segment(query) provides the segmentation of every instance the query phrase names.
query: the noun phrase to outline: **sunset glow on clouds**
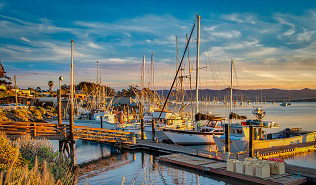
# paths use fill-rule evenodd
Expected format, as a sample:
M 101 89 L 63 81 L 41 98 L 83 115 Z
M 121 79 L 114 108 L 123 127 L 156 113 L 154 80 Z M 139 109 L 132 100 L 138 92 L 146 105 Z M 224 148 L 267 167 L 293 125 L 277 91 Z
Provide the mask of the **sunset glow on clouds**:
M 53 1 L 43 0 L 5 1 L 1 0 L 0 5 L 0 58 L 9 76 L 18 75 L 37 71 L 37 76 L 27 76 L 18 80 L 19 86 L 23 88 L 40 86 L 45 89 L 49 80 L 54 80 L 56 85 L 58 76 L 65 76 L 65 83 L 68 83 L 70 55 L 70 40 L 75 40 L 76 81 L 95 81 L 96 69 L 96 60 L 102 64 L 102 79 L 103 83 L 117 89 L 126 88 L 130 84 L 135 84 L 139 82 L 142 57 L 146 53 L 148 68 L 151 52 L 155 52 L 155 74 L 157 88 L 169 88 L 175 73 L 175 37 L 179 37 L 180 57 L 185 46 L 185 34 L 189 34 L 195 18 L 195 12 L 202 16 L 201 39 L 201 66 L 208 67 L 201 70 L 201 88 L 217 89 L 226 88 L 228 84 L 231 58 L 235 60 L 238 88 L 245 89 L 279 88 L 288 89 L 316 88 L 316 4 L 312 1 L 285 1 L 279 2 L 271 1 L 259 2 L 209 1 L 201 2 L 187 1 L 161 2 L 155 1 L 111 2 L 99 1 L 95 2 L 79 1 Z M 195 63 L 195 38 L 195 31 L 190 48 L 191 62 Z M 184 66 L 189 66 L 186 59 Z

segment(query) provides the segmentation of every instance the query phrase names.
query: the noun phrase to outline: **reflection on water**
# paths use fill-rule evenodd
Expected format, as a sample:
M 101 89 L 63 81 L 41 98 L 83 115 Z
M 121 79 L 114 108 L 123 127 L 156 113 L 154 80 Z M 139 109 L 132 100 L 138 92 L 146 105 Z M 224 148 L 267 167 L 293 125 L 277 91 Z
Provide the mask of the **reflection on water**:
M 121 184 L 123 176 L 125 179 L 125 184 L 155 184 L 159 185 L 174 184 L 227 184 L 246 184 L 242 182 L 230 178 L 213 175 L 209 175 L 185 168 L 172 165 L 168 163 L 162 163 L 157 161 L 157 155 L 141 152 L 133 152 L 121 151 L 114 147 L 109 145 L 86 141 L 77 140 L 76 144 L 77 148 L 77 164 L 86 164 L 82 169 L 79 180 L 79 184 L 84 184 L 85 178 L 91 185 L 102 184 Z M 234 111 L 238 114 L 245 115 L 250 119 L 254 118 L 251 112 L 254 106 L 261 106 L 268 113 L 264 120 L 269 120 L 274 121 L 280 125 L 280 129 L 269 129 L 273 132 L 289 127 L 299 127 L 308 130 L 316 130 L 315 119 L 316 121 L 316 103 L 292 103 L 292 105 L 287 107 L 282 107 L 277 104 L 268 104 L 256 104 L 241 106 L 237 105 Z M 315 168 L 316 164 L 316 153 L 309 153 L 300 155 L 287 159 L 286 162 L 290 164 Z M 200 110 L 211 111 L 215 114 L 220 114 L 223 116 L 228 116 L 228 107 L 221 105 L 213 105 L 205 106 Z M 203 146 L 191 146 L 194 148 L 198 148 L 210 151 L 215 150 L 215 145 L 205 145 Z M 99 127 L 101 125 L 93 124 L 85 124 L 85 126 Z M 54 141 L 55 146 L 58 146 L 58 142 Z M 187 111 L 192 110 L 188 106 Z
M 120 151 L 110 145 L 91 142 L 85 142 L 79 141 L 77 144 L 77 161 L 80 167 L 79 174 L 79 184 L 84 184 L 85 181 L 92 185 L 101 184 L 121 184 L 123 176 L 125 179 L 125 184 L 157 184 L 159 185 L 174 184 L 180 185 L 189 184 L 244 184 L 244 182 L 239 182 L 233 179 L 209 175 L 192 170 L 176 166 L 166 163 L 162 163 L 157 160 L 158 155 L 149 153 Z
M 286 159 L 285 160 L 287 164 L 289 164 L 301 166 L 305 167 L 314 168 L 316 169 L 316 152 L 309 152 L 307 153 L 300 154 Z

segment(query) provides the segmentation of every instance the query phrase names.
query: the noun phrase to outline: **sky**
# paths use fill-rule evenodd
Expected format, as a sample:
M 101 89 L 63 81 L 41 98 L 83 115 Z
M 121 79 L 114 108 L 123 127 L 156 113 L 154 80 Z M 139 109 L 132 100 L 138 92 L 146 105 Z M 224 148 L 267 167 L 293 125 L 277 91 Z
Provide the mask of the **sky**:
M 141 68 L 143 55 L 146 55 L 146 84 L 153 86 L 152 77 L 149 72 L 151 53 L 154 52 L 155 70 L 154 69 L 155 85 L 157 89 L 169 89 L 176 72 L 176 37 L 178 37 L 179 59 L 180 62 L 185 47 L 186 35 L 190 33 L 197 14 L 201 16 L 201 43 L 200 84 L 201 88 L 220 89 L 229 87 L 230 61 L 234 59 L 234 87 L 241 89 L 263 89 L 270 88 L 291 89 L 316 88 L 316 2 L 308 0 L 273 0 L 257 1 L 249 0 L 237 1 L 233 0 L 167 1 L 135 0 L 131 1 L 79 0 L 0 0 L 0 59 L 9 76 L 17 75 L 17 83 L 20 88 L 34 87 L 48 88 L 47 82 L 51 80 L 55 82 L 54 90 L 58 85 L 58 77 L 63 76 L 65 80 L 61 83 L 69 83 L 70 49 L 70 41 L 74 39 L 75 47 L 75 74 L 76 82 L 85 81 L 96 82 L 96 60 L 101 64 L 102 83 L 118 90 L 133 85 L 140 84 Z M 194 30 L 189 46 L 190 58 L 192 73 L 192 80 L 195 84 L 196 40 L 196 30 Z M 188 57 L 186 53 L 183 62 L 183 76 L 189 76 Z M 189 81 L 186 77 L 184 81 L 184 87 L 189 88 Z

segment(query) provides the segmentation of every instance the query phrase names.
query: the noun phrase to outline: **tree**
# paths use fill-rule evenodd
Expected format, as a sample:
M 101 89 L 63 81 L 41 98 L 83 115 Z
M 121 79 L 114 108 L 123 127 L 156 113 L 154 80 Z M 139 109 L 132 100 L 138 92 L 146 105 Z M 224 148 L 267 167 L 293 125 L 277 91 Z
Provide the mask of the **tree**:
M 50 92 L 52 92 L 52 87 L 54 86 L 54 82 L 52 81 L 48 81 L 48 84 Z
M 0 60 L 0 85 L 3 85 L 8 86 L 12 84 L 10 81 L 11 81 L 11 78 L 7 76 L 3 66 L 2 65 Z

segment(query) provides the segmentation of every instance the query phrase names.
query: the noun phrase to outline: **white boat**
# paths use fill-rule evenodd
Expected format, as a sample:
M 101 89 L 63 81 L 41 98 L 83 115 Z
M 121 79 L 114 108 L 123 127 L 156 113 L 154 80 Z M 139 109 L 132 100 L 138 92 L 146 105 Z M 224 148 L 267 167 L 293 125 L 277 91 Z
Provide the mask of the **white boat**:
M 200 128 L 200 132 L 195 131 L 191 130 L 184 130 L 166 129 L 168 128 L 163 129 L 165 134 L 171 139 L 173 143 L 184 145 L 198 145 L 213 144 L 215 143 L 214 138 L 214 136 L 218 136 L 224 134 L 222 126 L 215 127 L 207 126 L 201 126 Z
M 199 83 L 196 83 L 195 90 L 196 88 L 196 97 L 195 102 L 196 108 L 195 113 L 196 111 L 194 126 L 194 130 L 188 130 L 190 129 L 182 130 L 169 129 L 167 128 L 163 129 L 165 133 L 173 143 L 180 144 L 196 145 L 199 144 L 214 144 L 213 135 L 223 135 L 223 128 L 221 125 L 216 123 L 227 119 L 220 117 L 211 115 L 201 114 L 199 112 L 199 103 L 204 103 L 199 100 Z M 196 70 L 195 68 L 196 74 L 196 82 L 199 82 L 199 76 L 200 44 L 200 18 L 202 18 L 198 15 L 196 16 L 197 20 L 197 49 Z M 178 70 L 179 72 L 182 62 L 181 60 Z M 192 28 L 191 35 L 192 35 L 193 30 Z M 177 78 L 178 71 L 175 78 Z M 188 40 L 187 45 L 188 44 L 190 40 Z M 170 92 L 172 91 L 172 85 Z M 207 127 L 210 129 L 203 129 L 206 128 Z M 186 52 L 187 50 L 183 51 Z

